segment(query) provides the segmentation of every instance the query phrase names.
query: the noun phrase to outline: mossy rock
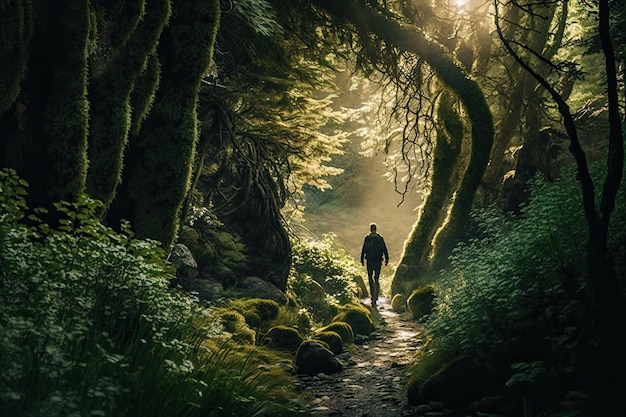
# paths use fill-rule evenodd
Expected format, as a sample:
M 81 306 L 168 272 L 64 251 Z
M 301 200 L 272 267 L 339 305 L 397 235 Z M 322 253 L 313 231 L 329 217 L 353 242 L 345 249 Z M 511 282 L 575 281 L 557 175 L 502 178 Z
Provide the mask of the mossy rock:
M 391 307 L 394 312 L 399 312 L 397 313 L 403 312 L 406 310 L 407 304 L 407 300 L 404 294 L 398 293 L 393 296 L 391 303 Z
M 297 329 L 282 325 L 278 325 L 269 329 L 264 338 L 264 343 L 265 343 L 272 347 L 292 352 L 296 352 L 301 343 L 305 340 Z
M 267 324 L 278 316 L 280 308 L 279 304 L 273 300 L 254 298 L 249 299 L 243 299 L 232 301 L 228 306 L 244 316 L 247 324 L 252 328 L 260 328 Z
M 489 394 L 491 390 L 495 386 L 493 377 L 487 373 L 484 366 L 480 366 L 474 359 L 468 356 L 460 356 L 445 365 L 423 383 L 420 389 L 420 395 L 422 399 L 429 401 L 439 401 L 444 403 L 453 407 L 458 407 L 465 406 Z
M 341 307 L 341 311 L 333 318 L 332 322 L 345 322 L 350 325 L 355 335 L 357 334 L 369 336 L 375 329 L 375 326 L 371 316 L 371 313 L 365 306 L 353 304 L 348 304 Z
M 337 321 L 331 323 L 324 327 L 319 329 L 320 332 L 329 331 L 336 332 L 341 338 L 344 344 L 354 344 L 354 333 L 352 327 L 346 322 Z
M 247 344 L 255 344 L 256 340 L 256 332 L 249 328 L 243 315 L 233 310 L 224 309 L 216 311 L 215 315 L 220 321 L 227 332 L 231 333 L 231 339 L 237 342 Z
M 326 343 L 333 354 L 340 354 L 343 350 L 343 341 L 341 337 L 337 332 L 331 331 L 321 331 L 315 333 L 314 339 L 321 341 Z
M 327 348 L 327 344 L 316 340 L 307 340 L 302 343 L 298 349 L 295 363 L 299 373 L 310 375 L 315 375 L 320 373 L 331 374 L 342 371 L 342 365 L 335 357 L 333 353 Z
M 433 285 L 428 285 L 416 289 L 412 292 L 407 301 L 408 308 L 411 314 L 414 319 L 419 319 L 432 312 L 435 293 L 435 289 Z

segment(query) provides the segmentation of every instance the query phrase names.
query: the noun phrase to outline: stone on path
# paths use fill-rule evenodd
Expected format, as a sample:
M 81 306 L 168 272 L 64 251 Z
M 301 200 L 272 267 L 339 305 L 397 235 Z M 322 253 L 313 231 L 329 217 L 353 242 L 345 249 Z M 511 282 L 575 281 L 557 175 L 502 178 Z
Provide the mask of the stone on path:
M 408 404 L 405 385 L 406 369 L 413 356 L 423 345 L 422 335 L 423 329 L 419 323 L 405 318 L 390 308 L 388 299 L 380 298 L 378 310 L 373 310 L 373 314 L 380 324 L 369 337 L 355 338 L 355 344 L 347 352 L 336 357 L 343 366 L 343 372 L 327 376 L 323 379 L 313 376 L 301 378 L 302 397 L 308 406 L 308 410 L 314 415 L 352 417 L 412 417 L 417 415 L 416 407 Z M 429 407 L 428 413 L 441 411 Z

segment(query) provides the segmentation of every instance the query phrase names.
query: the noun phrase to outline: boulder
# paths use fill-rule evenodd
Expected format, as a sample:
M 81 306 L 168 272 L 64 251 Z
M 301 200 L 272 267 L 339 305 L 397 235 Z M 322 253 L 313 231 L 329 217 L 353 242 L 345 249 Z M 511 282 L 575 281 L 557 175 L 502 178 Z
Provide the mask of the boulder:
M 354 343 L 355 336 L 352 327 L 346 322 L 337 321 L 331 323 L 324 327 L 318 330 L 321 332 L 326 331 L 331 331 L 337 333 L 341 338 L 344 344 L 348 345 Z
M 365 307 L 361 305 L 349 304 L 341 307 L 341 311 L 332 319 L 332 322 L 345 322 L 350 325 L 355 335 L 359 334 L 368 336 L 375 330 L 375 326 L 371 316 L 371 312 Z
M 199 274 L 198 265 L 189 248 L 183 244 L 177 242 L 172 249 L 169 256 L 169 261 L 176 269 L 176 275 L 182 286 L 184 287 L 186 283 L 197 278 Z
M 259 298 L 273 300 L 284 306 L 288 301 L 288 299 L 284 292 L 282 291 L 272 283 L 265 281 L 257 277 L 249 276 L 242 279 L 239 283 L 237 287 L 244 297 L 255 298 Z
M 427 285 L 414 290 L 407 300 L 408 307 L 414 319 L 419 319 L 431 313 L 432 311 L 435 293 L 435 288 L 431 285 Z
M 298 330 L 284 325 L 278 325 L 269 329 L 264 338 L 263 342 L 275 348 L 286 350 L 292 352 L 296 352 L 298 348 L 304 340 L 304 339 Z
M 330 350 L 325 347 L 318 341 L 310 340 L 302 343 L 298 349 L 295 363 L 299 373 L 310 375 L 316 375 L 320 373 L 329 374 L 337 373 L 342 371 L 342 365 Z
M 440 401 L 453 407 L 459 407 L 466 406 L 475 401 L 489 394 L 497 385 L 493 377 L 487 370 L 485 366 L 482 366 L 469 356 L 459 356 L 447 364 L 425 381 L 421 387 L 421 397 L 430 401 Z
M 400 313 L 405 311 L 407 306 L 407 300 L 406 298 L 403 294 L 399 293 L 393 296 L 391 303 L 391 307 L 394 312 Z
M 343 352 L 343 341 L 341 337 L 337 332 L 331 331 L 319 331 L 314 336 L 316 340 L 322 341 L 326 343 L 333 354 L 337 355 Z
M 196 294 L 200 300 L 209 301 L 216 301 L 224 296 L 224 289 L 221 283 L 216 282 L 204 279 L 194 279 L 187 282 L 183 285 L 183 288 L 188 291 Z
M 245 299 L 233 300 L 228 306 L 243 315 L 247 324 L 252 328 L 259 329 L 263 327 L 267 329 L 267 325 L 278 316 L 280 307 L 276 301 L 266 299 L 255 298 L 251 299 Z

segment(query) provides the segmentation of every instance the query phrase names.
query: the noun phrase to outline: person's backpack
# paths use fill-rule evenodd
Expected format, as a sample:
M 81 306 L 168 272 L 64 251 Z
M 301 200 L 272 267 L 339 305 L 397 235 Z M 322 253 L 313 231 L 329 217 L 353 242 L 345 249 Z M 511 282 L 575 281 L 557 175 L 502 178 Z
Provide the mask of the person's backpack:
M 375 234 L 370 234 L 365 238 L 364 251 L 367 259 L 371 261 L 381 261 L 384 253 L 384 247 L 385 245 L 382 236 Z

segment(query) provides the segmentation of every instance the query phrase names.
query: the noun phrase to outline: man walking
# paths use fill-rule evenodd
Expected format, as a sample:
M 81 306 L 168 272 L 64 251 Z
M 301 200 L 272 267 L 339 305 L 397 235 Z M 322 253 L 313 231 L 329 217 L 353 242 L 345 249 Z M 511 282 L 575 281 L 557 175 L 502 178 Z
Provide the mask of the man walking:
M 380 288 L 379 279 L 382 266 L 383 257 L 384 257 L 385 265 L 388 265 L 389 257 L 386 245 L 382 236 L 377 233 L 377 227 L 375 223 L 371 223 L 370 226 L 370 233 L 365 237 L 360 258 L 361 264 L 364 265 L 364 260 L 367 260 L 367 269 L 370 291 L 372 307 L 376 307 L 376 303 L 378 298 Z

